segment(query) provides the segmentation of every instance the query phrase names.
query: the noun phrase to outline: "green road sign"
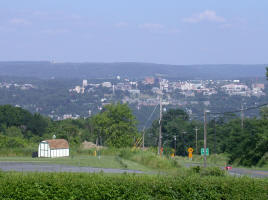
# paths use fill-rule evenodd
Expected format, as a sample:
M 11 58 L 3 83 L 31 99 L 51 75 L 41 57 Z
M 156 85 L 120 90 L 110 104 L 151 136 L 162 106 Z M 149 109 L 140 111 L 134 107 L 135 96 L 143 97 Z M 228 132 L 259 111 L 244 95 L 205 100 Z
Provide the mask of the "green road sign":
M 209 148 L 206 148 L 206 154 L 208 157 L 209 153 Z M 201 155 L 204 155 L 204 148 L 201 148 Z

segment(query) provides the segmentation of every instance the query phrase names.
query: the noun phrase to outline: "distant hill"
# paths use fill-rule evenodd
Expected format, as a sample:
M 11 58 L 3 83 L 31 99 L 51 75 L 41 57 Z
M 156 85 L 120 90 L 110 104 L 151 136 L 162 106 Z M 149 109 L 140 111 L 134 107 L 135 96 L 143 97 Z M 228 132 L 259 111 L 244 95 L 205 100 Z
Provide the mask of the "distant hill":
M 192 65 L 171 65 L 147 63 L 63 63 L 41 62 L 0 62 L 0 76 L 32 77 L 45 79 L 54 77 L 57 78 L 88 78 L 86 79 L 95 78 L 113 78 L 118 75 L 122 77 L 135 78 L 139 79 L 148 76 L 162 75 L 163 77 L 187 79 L 230 79 L 252 77 L 265 77 L 265 65 Z

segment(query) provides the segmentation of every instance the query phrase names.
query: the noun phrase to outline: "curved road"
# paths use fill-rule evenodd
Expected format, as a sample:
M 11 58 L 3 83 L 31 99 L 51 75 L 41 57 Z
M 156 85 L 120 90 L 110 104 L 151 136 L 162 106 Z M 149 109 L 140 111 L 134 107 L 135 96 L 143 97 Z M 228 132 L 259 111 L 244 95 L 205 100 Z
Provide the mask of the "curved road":
M 109 173 L 143 173 L 145 172 L 134 170 L 115 169 L 107 168 L 103 168 L 83 167 L 73 166 L 54 164 L 39 163 L 21 162 L 0 162 L 0 169 L 4 171 L 9 171 L 30 172 L 81 172 L 96 173 L 100 172 Z
M 100 172 L 109 173 L 137 173 L 141 174 L 146 172 L 135 170 L 119 169 L 105 168 L 83 167 L 65 165 L 55 164 L 40 163 L 22 162 L 0 162 L 0 169 L 4 171 L 9 171 L 30 172 L 79 172 L 96 173 Z M 268 171 L 253 170 L 240 168 L 232 168 L 234 169 L 228 171 L 230 175 L 238 176 L 242 176 L 247 175 L 245 176 L 264 178 L 268 178 Z M 186 167 L 195 166 L 199 164 L 197 164 L 186 164 Z
M 253 177 L 266 178 L 268 178 L 268 171 L 254 170 L 245 169 L 241 168 L 233 168 L 227 172 L 229 172 L 230 173 L 228 174 L 241 176 L 245 175 Z
M 246 176 L 258 178 L 268 178 L 268 171 L 256 170 L 240 168 L 233 168 L 230 170 L 228 170 L 228 172 L 230 175 L 239 176 Z M 187 163 L 183 165 L 187 166 L 185 167 L 202 166 L 202 164 L 198 163 Z M 220 168 L 224 170 L 224 167 L 220 167 Z

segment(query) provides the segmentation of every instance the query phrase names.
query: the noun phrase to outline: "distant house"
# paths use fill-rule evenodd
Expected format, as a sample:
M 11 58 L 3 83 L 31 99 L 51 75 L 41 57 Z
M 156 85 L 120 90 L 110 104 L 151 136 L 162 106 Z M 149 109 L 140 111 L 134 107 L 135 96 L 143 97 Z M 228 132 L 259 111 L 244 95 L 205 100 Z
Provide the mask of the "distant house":
M 40 143 L 38 149 L 38 157 L 56 158 L 57 157 L 68 157 L 69 155 L 69 145 L 67 141 L 63 139 L 53 139 L 51 140 L 45 140 L 41 142 Z

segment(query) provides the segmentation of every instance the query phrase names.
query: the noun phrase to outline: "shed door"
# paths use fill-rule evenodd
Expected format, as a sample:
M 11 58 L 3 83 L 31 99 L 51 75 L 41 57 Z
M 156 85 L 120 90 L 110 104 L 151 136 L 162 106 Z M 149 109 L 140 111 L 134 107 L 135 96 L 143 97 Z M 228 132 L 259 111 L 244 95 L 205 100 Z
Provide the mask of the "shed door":
M 46 142 L 41 142 L 39 145 L 39 150 L 40 154 L 39 152 L 39 157 L 50 157 L 50 151 L 49 144 Z

